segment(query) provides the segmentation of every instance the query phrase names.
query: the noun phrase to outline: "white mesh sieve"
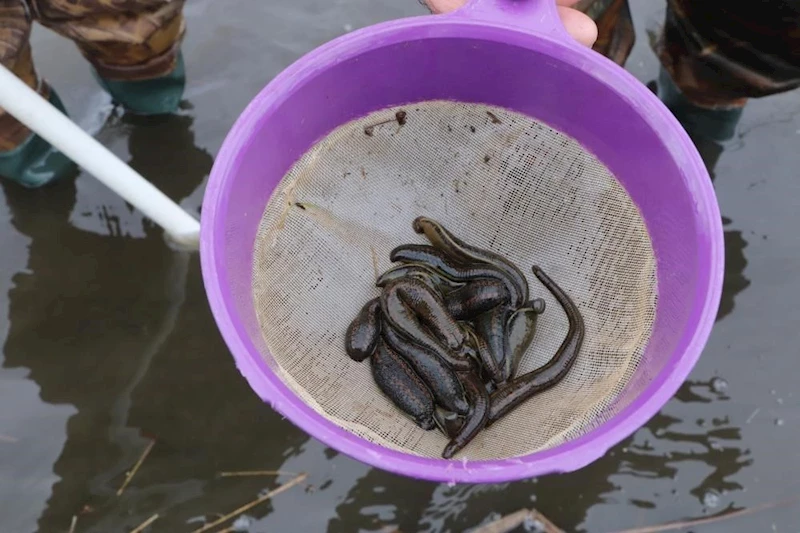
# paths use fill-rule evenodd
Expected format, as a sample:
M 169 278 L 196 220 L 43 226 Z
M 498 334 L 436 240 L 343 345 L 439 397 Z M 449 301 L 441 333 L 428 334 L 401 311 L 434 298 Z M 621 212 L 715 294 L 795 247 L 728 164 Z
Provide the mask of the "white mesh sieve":
M 557 445 L 594 428 L 635 372 L 653 327 L 656 298 L 656 261 L 642 217 L 623 188 L 602 164 L 573 139 L 527 117 L 500 108 L 441 101 L 430 101 L 377 112 L 339 127 L 305 154 L 284 178 L 265 209 L 255 244 L 253 279 L 254 303 L 263 334 L 282 380 L 314 409 L 347 430 L 378 444 L 422 456 L 439 458 L 448 440 L 437 431 L 424 432 L 402 415 L 381 393 L 372 378 L 369 362 L 357 363 L 349 359 L 343 349 L 343 333 L 364 302 L 380 294 L 373 284 L 377 275 L 392 266 L 388 259 L 391 249 L 405 243 L 427 243 L 411 229 L 412 220 L 421 214 L 438 220 L 467 243 L 497 251 L 516 263 L 529 279 L 532 297 L 542 297 L 548 302 L 536 335 L 519 368 L 524 373 L 546 362 L 554 354 L 568 330 L 564 312 L 530 272 L 531 265 L 538 264 L 570 294 L 583 313 L 587 330 L 583 349 L 571 372 L 559 385 L 531 399 L 474 439 L 458 456 L 476 460 L 520 456 Z M 394 121 L 375 127 L 372 135 L 365 135 L 365 126 L 392 119 L 399 110 L 408 112 L 405 126 Z M 308 205 L 305 211 L 294 206 L 295 201 Z

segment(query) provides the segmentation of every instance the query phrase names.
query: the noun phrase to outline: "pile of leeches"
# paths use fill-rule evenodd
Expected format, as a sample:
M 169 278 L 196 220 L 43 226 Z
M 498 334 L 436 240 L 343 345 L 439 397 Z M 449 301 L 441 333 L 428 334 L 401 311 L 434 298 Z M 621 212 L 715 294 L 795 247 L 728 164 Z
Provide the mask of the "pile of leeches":
M 530 299 L 527 279 L 516 266 L 500 255 L 468 245 L 456 237 L 435 220 L 419 216 L 413 223 L 414 232 L 425 236 L 431 245 L 408 244 L 394 248 L 390 257 L 395 266 L 381 275 L 376 282 L 382 294 L 365 304 L 346 331 L 346 352 L 352 360 L 360 362 L 370 358 L 373 377 L 381 391 L 422 429 L 427 431 L 438 427 L 450 441 L 441 456 L 448 460 L 470 443 L 478 433 L 536 394 L 558 383 L 568 372 L 579 353 L 584 337 L 584 320 L 571 298 L 537 266 L 532 267 L 533 273 L 564 309 L 569 322 L 568 333 L 554 356 L 544 366 L 517 376 L 520 360 L 533 340 L 538 316 L 545 311 L 545 302 L 540 298 Z

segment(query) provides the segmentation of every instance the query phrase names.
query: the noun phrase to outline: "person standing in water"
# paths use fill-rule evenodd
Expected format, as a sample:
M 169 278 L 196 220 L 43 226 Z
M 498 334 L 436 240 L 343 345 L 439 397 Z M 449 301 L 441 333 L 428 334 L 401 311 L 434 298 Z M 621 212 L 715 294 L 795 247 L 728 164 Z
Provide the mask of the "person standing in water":
M 790 91 L 800 87 L 800 0 L 766 0 L 759 2 L 732 2 L 725 0 L 666 0 L 666 17 L 654 48 L 660 63 L 659 79 L 651 87 L 697 143 L 719 143 L 731 139 L 748 100 Z M 557 0 L 559 13 L 569 33 L 580 42 L 592 48 L 624 67 L 636 39 L 627 0 Z M 424 0 L 433 13 L 445 13 L 463 6 L 467 0 Z
M 176 110 L 182 97 L 185 84 L 184 67 L 180 47 L 185 30 L 185 23 L 182 11 L 186 0 L 0 0 L 0 63 L 61 111 L 68 114 L 55 89 L 39 75 L 33 63 L 30 38 L 33 23 L 37 22 L 72 41 L 90 64 L 93 75 L 106 92 L 129 113 L 144 114 L 169 114 Z M 75 164 L 47 142 L 0 108 L 0 176 L 28 188 L 39 188 L 73 172 Z M 594 24 L 587 16 L 575 10 L 565 13 L 564 23 L 569 28 L 575 27 L 577 36 L 589 32 L 582 40 L 593 40 Z M 457 7 L 457 3 L 445 0 L 437 3 L 438 8 Z
M 72 41 L 89 63 L 96 80 L 107 93 L 128 112 L 148 115 L 173 113 L 177 109 L 183 95 L 185 84 L 184 65 L 180 47 L 185 31 L 185 23 L 182 11 L 186 0 L 0 0 L 0 63 L 62 112 L 67 113 L 56 91 L 38 73 L 33 62 L 30 38 L 33 23 L 37 22 Z M 0 176 L 29 188 L 38 188 L 74 171 L 75 164 L 44 140 L 0 108 Z
M 660 72 L 654 90 L 696 142 L 720 143 L 733 137 L 747 100 L 797 89 L 800 84 L 800 0 L 769 0 L 757 3 L 716 0 L 667 0 L 665 23 L 654 49 L 660 61 Z M 62 111 L 64 107 L 54 89 L 40 79 L 33 64 L 29 39 L 34 20 L 73 41 L 92 66 L 93 74 L 103 88 L 129 112 L 147 114 L 173 113 L 183 94 L 185 77 L 180 45 L 186 27 L 182 13 L 185 0 L 0 0 L 0 62 Z M 576 40 L 624 66 L 636 39 L 627 0 L 555 0 L 564 27 Z M 75 164 L 0 108 L 0 175 L 29 188 L 40 187 L 70 172 Z M 444 13 L 460 8 L 468 0 L 422 0 L 433 13 Z

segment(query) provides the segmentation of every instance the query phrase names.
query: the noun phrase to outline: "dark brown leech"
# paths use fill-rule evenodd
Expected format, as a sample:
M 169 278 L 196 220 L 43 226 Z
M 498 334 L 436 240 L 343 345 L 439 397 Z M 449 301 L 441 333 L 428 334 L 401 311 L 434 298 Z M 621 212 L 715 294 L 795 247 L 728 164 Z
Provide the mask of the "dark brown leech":
M 398 280 L 390 284 L 383 290 L 380 298 L 382 311 L 384 320 L 398 332 L 409 340 L 432 351 L 443 361 L 454 370 L 468 370 L 471 364 L 468 358 L 452 351 L 438 340 L 427 330 L 420 323 L 412 310 L 401 298 L 396 286 L 406 280 Z
M 507 325 L 508 353 L 505 362 L 506 367 L 504 370 L 505 375 L 510 379 L 515 376 L 518 370 L 522 357 L 530 345 L 535 335 L 539 315 L 545 311 L 545 302 L 541 299 L 535 299 L 526 306 L 516 311 L 509 319 Z
M 502 371 L 506 368 L 506 360 L 508 356 L 509 349 L 506 329 L 508 320 L 514 311 L 508 306 L 504 305 L 500 305 L 478 317 L 475 321 L 475 330 L 478 336 L 484 338 L 489 349 L 490 353 L 497 364 Z M 503 382 L 506 381 L 511 377 L 503 372 Z
M 463 287 L 464 283 L 456 282 L 438 274 L 433 270 L 422 264 L 404 264 L 393 267 L 385 272 L 376 280 L 376 287 L 384 287 L 390 282 L 409 277 L 415 277 L 419 279 L 429 278 L 438 289 L 443 293 Z
M 411 279 L 416 280 L 422 283 L 438 298 L 442 298 L 443 294 L 430 276 L 422 274 L 411 274 L 405 279 Z M 441 305 L 444 306 L 444 303 Z
M 490 399 L 486 389 L 475 372 L 461 372 L 459 374 L 471 405 L 471 409 L 458 433 L 450 442 L 444 450 L 442 455 L 443 459 L 450 459 L 470 443 L 481 430 L 485 427 L 488 420 Z
M 475 333 L 471 328 L 467 330 L 471 338 L 472 343 L 475 347 L 480 360 L 481 367 L 485 370 L 492 382 L 498 385 L 504 384 L 506 380 L 502 370 L 484 337 Z
M 427 431 L 433 429 L 436 425 L 434 420 L 435 404 L 431 393 L 409 365 L 381 339 L 371 360 L 374 380 L 383 393 L 402 411 L 412 418 L 419 427 Z
M 418 264 L 423 264 L 449 278 L 458 282 L 467 282 L 480 279 L 494 279 L 503 282 L 509 293 L 511 305 L 516 309 L 526 301 L 524 294 L 507 274 L 490 264 L 475 262 L 467 264 L 460 263 L 444 252 L 432 246 L 424 245 L 403 245 L 394 249 L 389 257 L 392 262 L 398 262 Z
M 441 223 L 426 217 L 417 217 L 413 223 L 413 228 L 416 233 L 425 235 L 434 246 L 457 258 L 470 259 L 487 263 L 502 271 L 512 282 L 521 298 L 513 304 L 515 308 L 528 300 L 529 289 L 527 279 L 517 266 L 504 257 L 488 250 L 482 249 L 466 244 L 451 233 Z
M 366 303 L 359 312 L 355 319 L 350 324 L 345 335 L 345 348 L 349 357 L 355 361 L 362 362 L 374 352 L 380 335 L 381 327 L 381 316 L 380 299 L 376 298 Z
M 574 363 L 580 351 L 585 334 L 585 327 L 583 318 L 579 310 L 571 298 L 552 280 L 539 267 L 533 266 L 533 273 L 554 296 L 565 310 L 569 323 L 569 330 L 564 340 L 556 353 L 550 361 L 543 366 L 513 380 L 503 387 L 494 392 L 491 396 L 491 404 L 489 416 L 489 424 L 496 421 L 536 394 L 551 387 L 564 378 Z
M 465 341 L 465 333 L 457 322 L 447 311 L 441 297 L 434 292 L 423 281 L 413 278 L 393 282 L 391 286 L 387 287 L 387 291 L 395 290 L 401 300 L 411 309 L 421 322 L 440 340 L 453 350 L 461 348 Z
M 483 279 L 470 282 L 464 286 L 445 295 L 444 302 L 448 312 L 457 320 L 470 320 L 500 305 L 509 301 L 510 296 L 502 281 Z
M 463 415 L 469 411 L 469 406 L 462 386 L 454 370 L 448 367 L 435 353 L 424 347 L 410 341 L 397 332 L 393 327 L 386 325 L 383 329 L 383 337 L 386 343 L 410 365 L 432 393 L 437 404 L 448 410 Z

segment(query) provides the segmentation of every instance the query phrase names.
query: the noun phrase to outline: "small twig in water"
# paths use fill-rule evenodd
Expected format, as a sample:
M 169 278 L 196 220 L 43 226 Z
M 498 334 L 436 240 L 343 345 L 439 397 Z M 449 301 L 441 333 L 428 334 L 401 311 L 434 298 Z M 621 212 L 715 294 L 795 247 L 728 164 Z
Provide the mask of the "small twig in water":
M 77 523 L 78 518 L 77 515 L 73 515 L 68 533 L 75 533 L 75 531 Z
M 159 518 L 159 515 L 156 513 L 148 519 L 133 530 L 129 533 L 142 533 L 145 529 Z
M 564 533 L 564 531 L 556 526 L 552 522 L 539 512 L 535 510 L 522 509 L 496 521 L 471 531 L 471 533 L 507 533 L 522 525 L 529 520 L 539 522 L 543 527 L 543 533 Z
M 117 492 L 117 496 L 120 496 L 128 485 L 149 454 L 155 444 L 155 440 L 151 440 L 151 441 L 145 449 L 137 462 L 134 466 L 128 473 L 122 485 Z
M 226 521 L 239 515 L 279 494 L 300 483 L 306 479 L 307 475 L 304 473 L 299 475 L 287 483 L 271 491 L 255 500 L 216 520 L 196 530 L 191 533 L 202 533 L 217 526 Z
M 748 424 L 757 416 L 761 409 L 760 408 L 756 408 L 747 419 L 745 423 Z
M 277 471 L 262 470 L 260 471 L 243 471 L 225 472 L 221 472 L 217 475 L 220 477 L 238 477 L 261 476 L 272 476 L 289 475 L 296 476 L 299 474 L 291 472 Z
M 615 533 L 660 533 L 680 529 L 684 529 L 712 523 L 716 523 L 756 513 L 762 511 L 789 505 L 800 501 L 800 496 L 796 496 L 790 499 L 764 504 L 758 506 L 744 509 L 721 515 L 691 520 L 675 522 L 666 524 L 623 530 Z

